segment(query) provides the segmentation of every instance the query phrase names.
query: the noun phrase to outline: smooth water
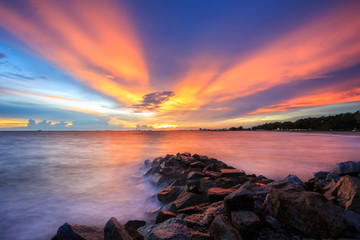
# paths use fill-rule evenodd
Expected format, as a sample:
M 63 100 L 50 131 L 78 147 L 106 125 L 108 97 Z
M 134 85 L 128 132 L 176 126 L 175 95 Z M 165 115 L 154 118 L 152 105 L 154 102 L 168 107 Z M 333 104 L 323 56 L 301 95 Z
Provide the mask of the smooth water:
M 249 173 L 261 174 L 269 178 L 280 179 L 290 174 L 295 174 L 304 180 L 309 179 L 314 171 L 332 169 L 336 162 L 353 160 L 360 161 L 360 135 L 341 135 L 275 132 L 229 132 L 166 131 L 162 132 L 0 132 L 0 239 L 50 239 L 56 232 L 58 227 L 66 221 L 103 227 L 106 221 L 113 216 L 124 222 L 130 219 L 145 219 L 147 212 L 159 206 L 154 195 L 157 191 L 142 175 L 144 171 L 143 160 L 180 152 L 191 152 L 216 158 Z

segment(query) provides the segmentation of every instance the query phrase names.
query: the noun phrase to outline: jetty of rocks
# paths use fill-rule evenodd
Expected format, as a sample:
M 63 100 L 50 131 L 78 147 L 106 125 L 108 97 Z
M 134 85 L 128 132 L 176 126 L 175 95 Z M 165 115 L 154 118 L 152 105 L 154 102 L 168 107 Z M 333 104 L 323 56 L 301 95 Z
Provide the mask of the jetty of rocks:
M 298 239 L 309 238 L 322 239 L 327 238 L 360 239 L 360 162 L 346 162 L 340 163 L 330 172 L 321 171 L 314 173 L 314 177 L 303 183 L 296 175 L 290 175 L 282 180 L 274 181 L 261 175 L 247 174 L 242 170 L 236 169 L 216 159 L 189 153 L 180 153 L 145 161 L 146 171 L 144 175 L 149 178 L 150 182 L 163 188 L 157 193 L 157 199 L 164 205 L 155 212 L 156 216 L 145 221 L 139 220 L 132 220 L 123 225 L 118 222 L 116 218 L 110 218 L 103 229 L 96 227 L 66 223 L 59 228 L 56 235 L 53 239 L 62 240 L 107 240 L 134 239 L 157 240 L 214 239 L 218 240 L 261 239 Z

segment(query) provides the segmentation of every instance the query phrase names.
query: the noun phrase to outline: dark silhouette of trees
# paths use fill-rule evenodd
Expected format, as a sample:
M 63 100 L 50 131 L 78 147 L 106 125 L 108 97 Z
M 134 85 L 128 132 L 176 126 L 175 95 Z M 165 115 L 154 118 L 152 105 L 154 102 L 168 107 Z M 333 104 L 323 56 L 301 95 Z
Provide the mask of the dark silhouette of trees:
M 327 131 L 343 131 L 360 130 L 360 111 L 353 113 L 344 113 L 333 116 L 311 117 L 307 118 L 299 119 L 294 122 L 280 122 L 266 123 L 261 125 L 255 126 L 251 129 L 256 130 L 278 130 L 276 129 L 285 130 L 304 130 Z

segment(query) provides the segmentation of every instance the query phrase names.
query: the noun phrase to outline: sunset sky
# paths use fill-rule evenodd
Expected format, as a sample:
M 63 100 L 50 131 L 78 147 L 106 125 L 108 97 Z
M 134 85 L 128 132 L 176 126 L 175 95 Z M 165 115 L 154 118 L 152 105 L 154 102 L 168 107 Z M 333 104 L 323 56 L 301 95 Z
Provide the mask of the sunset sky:
M 354 0 L 335 1 L 323 0 L 266 1 L 158 0 L 99 1 L 93 0 L 23 0 L 2 0 L 0 4 L 0 128 L 12 129 L 87 130 L 158 129 L 174 129 L 221 128 L 241 125 L 247 127 L 266 122 L 292 120 L 303 117 L 327 115 L 360 110 L 360 1 Z

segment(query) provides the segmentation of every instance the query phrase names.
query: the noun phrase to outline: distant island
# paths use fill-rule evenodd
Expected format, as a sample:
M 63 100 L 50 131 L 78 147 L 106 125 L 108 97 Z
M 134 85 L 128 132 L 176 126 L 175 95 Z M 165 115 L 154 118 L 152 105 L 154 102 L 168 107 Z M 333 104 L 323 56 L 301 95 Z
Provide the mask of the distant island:
M 199 131 L 235 131 L 268 130 L 272 130 L 295 131 L 360 131 L 360 111 L 353 113 L 344 113 L 331 116 L 311 117 L 299 119 L 293 122 L 288 121 L 282 122 L 277 122 L 267 123 L 260 125 L 254 126 L 251 128 L 243 128 L 242 126 L 219 129 L 212 129 L 200 128 Z

